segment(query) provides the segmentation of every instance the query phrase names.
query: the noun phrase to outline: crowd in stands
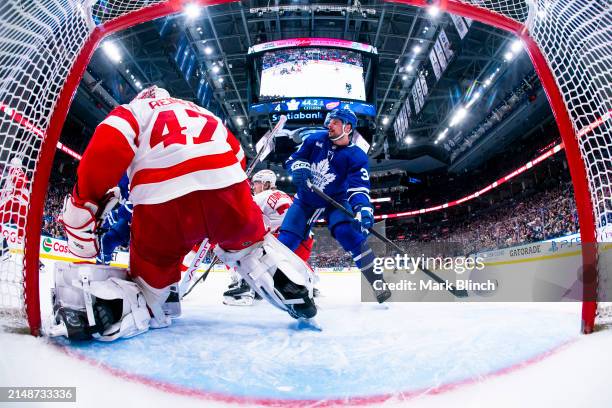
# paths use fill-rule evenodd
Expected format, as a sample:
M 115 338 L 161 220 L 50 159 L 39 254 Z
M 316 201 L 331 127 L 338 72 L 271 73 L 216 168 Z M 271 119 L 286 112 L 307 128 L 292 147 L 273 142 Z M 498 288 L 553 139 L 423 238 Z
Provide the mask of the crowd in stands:
M 508 247 L 531 242 L 535 242 L 576 233 L 579 229 L 578 220 L 571 184 L 562 184 L 552 190 L 534 193 L 533 195 L 514 197 L 494 205 L 489 208 L 471 213 L 466 217 L 433 225 L 428 223 L 416 224 L 413 231 L 406 231 L 411 238 L 418 241 L 438 241 L 460 243 L 465 254 Z
M 578 232 L 579 226 L 571 183 L 562 183 L 546 191 L 531 192 L 496 203 L 486 208 L 453 218 L 453 214 L 443 221 L 438 214 L 435 219 L 422 219 L 409 224 L 404 224 L 400 227 L 387 226 L 387 236 L 409 252 L 422 252 L 425 243 L 453 243 L 448 247 L 455 251 L 452 255 L 465 255 L 490 250 L 497 249 L 564 236 Z M 315 250 L 310 263 L 318 267 L 339 267 L 351 265 L 351 258 L 334 242 L 319 239 L 315 233 Z
M 262 58 L 262 66 L 263 70 L 269 69 L 288 62 L 294 62 L 298 64 L 305 63 L 309 61 L 330 61 L 353 65 L 360 67 L 364 66 L 360 54 L 351 51 L 335 49 L 315 48 L 297 48 L 295 49 L 289 49 L 265 53 Z
M 74 183 L 72 182 L 61 181 L 54 183 L 50 183 L 44 209 L 42 227 L 42 235 L 57 238 L 65 238 L 65 234 L 58 221 L 58 218 L 61 213 L 63 206 L 64 198 L 70 193 Z

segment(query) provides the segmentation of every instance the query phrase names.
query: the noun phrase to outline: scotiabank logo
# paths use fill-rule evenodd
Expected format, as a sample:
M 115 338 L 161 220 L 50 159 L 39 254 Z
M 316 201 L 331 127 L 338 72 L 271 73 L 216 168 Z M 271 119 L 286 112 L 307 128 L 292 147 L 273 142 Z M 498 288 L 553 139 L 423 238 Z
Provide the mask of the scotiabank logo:
M 45 252 L 49 252 L 51 251 L 53 246 L 50 238 L 45 238 L 43 241 L 42 245 L 43 249 Z
M 56 241 L 54 242 L 49 238 L 48 237 L 43 240 L 42 246 L 44 251 L 48 253 L 52 251 L 62 253 L 67 253 L 69 252 L 68 247 L 67 245 L 60 241 Z

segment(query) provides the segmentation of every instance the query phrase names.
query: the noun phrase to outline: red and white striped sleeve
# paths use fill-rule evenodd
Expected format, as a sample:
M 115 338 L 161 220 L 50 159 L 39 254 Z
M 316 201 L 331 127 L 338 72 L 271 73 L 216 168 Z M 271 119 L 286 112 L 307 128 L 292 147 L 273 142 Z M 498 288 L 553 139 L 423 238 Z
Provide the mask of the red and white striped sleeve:
M 273 210 L 279 214 L 279 215 L 283 215 L 286 212 L 293 202 L 293 200 L 290 196 L 285 193 L 281 191 L 277 191 L 280 193 L 279 196 L 278 200 L 275 201 L 273 205 Z
M 79 199 L 99 202 L 109 189 L 117 185 L 121 177 L 133 160 L 138 143 L 139 127 L 137 120 L 130 110 L 123 106 L 118 106 L 97 127 L 79 165 L 77 172 L 78 177 L 75 191 Z
M 103 125 L 112 127 L 122 135 L 130 145 L 134 152 L 139 145 L 138 138 L 140 131 L 140 127 L 136 118 L 132 111 L 124 106 L 122 105 L 112 110 L 106 118 L 101 122 L 99 126 Z

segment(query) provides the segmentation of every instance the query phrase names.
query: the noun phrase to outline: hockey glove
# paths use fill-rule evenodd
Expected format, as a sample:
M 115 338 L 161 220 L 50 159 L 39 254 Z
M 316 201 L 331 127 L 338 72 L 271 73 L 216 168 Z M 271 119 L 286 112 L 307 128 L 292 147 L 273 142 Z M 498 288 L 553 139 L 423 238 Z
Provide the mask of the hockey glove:
M 307 188 L 306 182 L 311 178 L 311 174 L 310 163 L 303 161 L 296 161 L 291 164 L 291 170 L 292 182 L 298 189 L 303 188 L 303 189 Z
M 96 256 L 99 252 L 100 246 L 98 229 L 109 211 L 118 203 L 120 195 L 118 187 L 114 187 L 108 191 L 102 200 L 102 205 L 79 199 L 75 193 L 66 197 L 62 213 L 58 220 L 63 224 L 68 240 L 68 248 L 70 253 L 82 258 L 91 258 Z
M 368 206 L 362 206 L 357 209 L 355 219 L 359 222 L 361 229 L 362 233 L 367 235 L 372 227 L 374 223 L 373 212 L 373 208 Z

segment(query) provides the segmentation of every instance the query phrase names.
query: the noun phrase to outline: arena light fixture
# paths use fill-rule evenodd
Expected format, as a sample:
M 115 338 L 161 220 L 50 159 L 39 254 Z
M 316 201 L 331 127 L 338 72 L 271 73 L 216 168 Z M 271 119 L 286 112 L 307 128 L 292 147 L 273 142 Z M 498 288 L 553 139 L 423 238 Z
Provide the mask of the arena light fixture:
M 449 129 L 447 128 L 445 128 L 441 133 L 440 132 L 436 141 L 439 141 L 445 139 L 447 135 Z
M 383 116 L 382 123 L 383 125 L 387 125 L 389 122 L 389 117 L 385 116 L 384 118 Z
M 504 60 L 506 61 L 510 61 L 514 58 L 514 54 L 511 52 L 509 51 L 504 54 Z
M 466 106 L 468 108 L 472 106 L 481 96 L 481 92 L 479 90 L 472 95 L 472 97 Z
M 206 46 L 204 49 L 204 53 L 207 55 L 211 55 L 213 52 L 213 48 L 210 46 Z
M 212 68 L 212 72 L 216 74 L 220 72 L 220 67 L 218 65 L 214 65 Z
M 244 123 L 244 121 L 242 117 L 238 117 L 236 120 L 237 124 L 240 126 L 242 126 Z
M 458 124 L 466 117 L 467 113 L 467 109 L 464 107 L 460 107 L 455 113 L 451 120 L 449 125 L 452 127 Z
M 185 14 L 188 19 L 192 19 L 197 18 L 200 14 L 201 10 L 199 6 L 198 5 L 193 3 L 190 3 L 185 6 L 184 11 Z
M 414 69 L 412 65 L 407 65 L 405 69 L 406 69 L 407 72 L 411 72 Z
M 413 52 L 416 56 L 417 55 L 422 51 L 422 47 L 418 45 L 417 45 L 413 47 Z
M 409 145 L 413 143 L 414 140 L 413 140 L 412 136 L 408 135 L 404 137 L 404 143 Z
M 105 53 L 112 61 L 116 63 L 120 63 L 121 61 L 121 54 L 119 48 L 114 42 L 110 41 L 105 41 L 103 44 L 103 49 Z
M 427 8 L 427 10 L 428 14 L 432 17 L 434 18 L 438 16 L 440 11 L 439 7 L 434 5 L 433 5 Z
M 224 84 L 224 78 L 220 78 L 219 77 L 218 82 L 222 84 L 223 82 Z
M 403 75 L 402 78 L 402 80 L 406 81 L 408 78 L 408 76 L 407 75 Z
M 522 43 L 519 39 L 515 39 L 511 45 L 511 50 L 513 53 L 517 53 L 521 51 L 523 47 Z

